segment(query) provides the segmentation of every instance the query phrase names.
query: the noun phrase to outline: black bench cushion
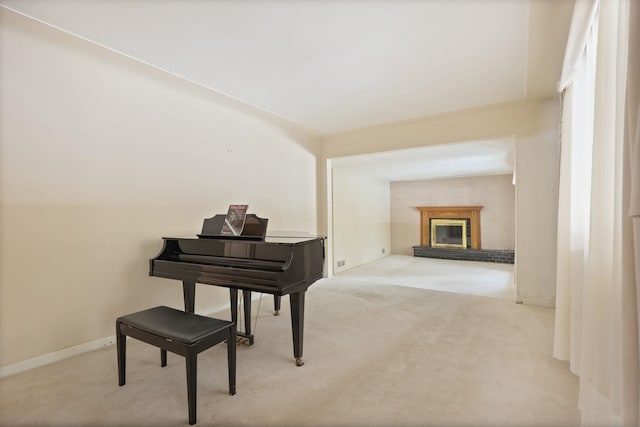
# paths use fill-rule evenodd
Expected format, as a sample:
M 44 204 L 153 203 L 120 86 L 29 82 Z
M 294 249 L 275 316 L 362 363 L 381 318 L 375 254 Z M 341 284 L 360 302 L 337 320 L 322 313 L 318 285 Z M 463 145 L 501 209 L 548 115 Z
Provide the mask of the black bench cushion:
M 153 308 L 119 317 L 118 321 L 129 325 L 149 333 L 187 344 L 192 344 L 199 341 L 207 336 L 223 330 L 233 324 L 232 322 L 208 317 L 186 312 L 165 306 L 159 306 Z

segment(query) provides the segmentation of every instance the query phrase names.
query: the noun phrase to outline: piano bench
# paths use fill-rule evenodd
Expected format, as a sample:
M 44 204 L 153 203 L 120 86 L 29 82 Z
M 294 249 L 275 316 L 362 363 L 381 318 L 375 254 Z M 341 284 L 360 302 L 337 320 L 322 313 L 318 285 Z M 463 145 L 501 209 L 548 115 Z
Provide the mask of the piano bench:
M 168 351 L 185 357 L 186 366 L 189 424 L 196 424 L 197 354 L 223 341 L 227 341 L 227 349 L 229 384 L 229 395 L 235 395 L 236 363 L 236 328 L 233 322 L 203 316 L 163 306 L 153 308 L 119 317 L 116 321 L 117 356 L 119 385 L 125 385 L 126 357 L 126 336 L 131 337 L 160 348 L 161 352 L 161 366 L 166 366 L 166 352 Z

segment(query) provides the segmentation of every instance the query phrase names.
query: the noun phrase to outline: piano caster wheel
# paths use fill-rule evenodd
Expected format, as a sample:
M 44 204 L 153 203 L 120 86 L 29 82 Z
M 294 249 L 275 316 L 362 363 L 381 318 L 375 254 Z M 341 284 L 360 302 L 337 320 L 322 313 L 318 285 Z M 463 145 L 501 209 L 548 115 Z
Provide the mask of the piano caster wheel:
M 280 312 L 279 314 L 279 310 L 277 310 L 274 312 L 274 316 L 279 316 Z
M 296 358 L 296 366 L 303 366 L 304 364 L 303 360 L 301 359 L 303 358 Z

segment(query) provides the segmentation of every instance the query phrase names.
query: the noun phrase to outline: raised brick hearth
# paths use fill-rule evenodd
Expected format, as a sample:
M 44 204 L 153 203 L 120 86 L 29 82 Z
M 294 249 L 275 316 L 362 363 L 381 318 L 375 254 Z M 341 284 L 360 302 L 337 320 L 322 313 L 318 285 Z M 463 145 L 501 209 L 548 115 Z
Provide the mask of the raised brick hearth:
M 445 248 L 434 248 L 426 246 L 413 246 L 414 256 L 445 259 L 473 261 L 489 262 L 514 264 L 515 254 L 515 250 L 467 249 Z

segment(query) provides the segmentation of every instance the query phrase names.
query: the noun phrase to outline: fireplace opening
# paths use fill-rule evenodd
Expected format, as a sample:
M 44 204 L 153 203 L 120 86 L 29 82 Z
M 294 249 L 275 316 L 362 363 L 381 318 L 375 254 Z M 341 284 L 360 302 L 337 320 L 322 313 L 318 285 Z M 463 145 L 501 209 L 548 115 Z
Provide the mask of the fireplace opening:
M 467 248 L 467 221 L 464 219 L 431 219 L 431 247 L 458 248 Z

